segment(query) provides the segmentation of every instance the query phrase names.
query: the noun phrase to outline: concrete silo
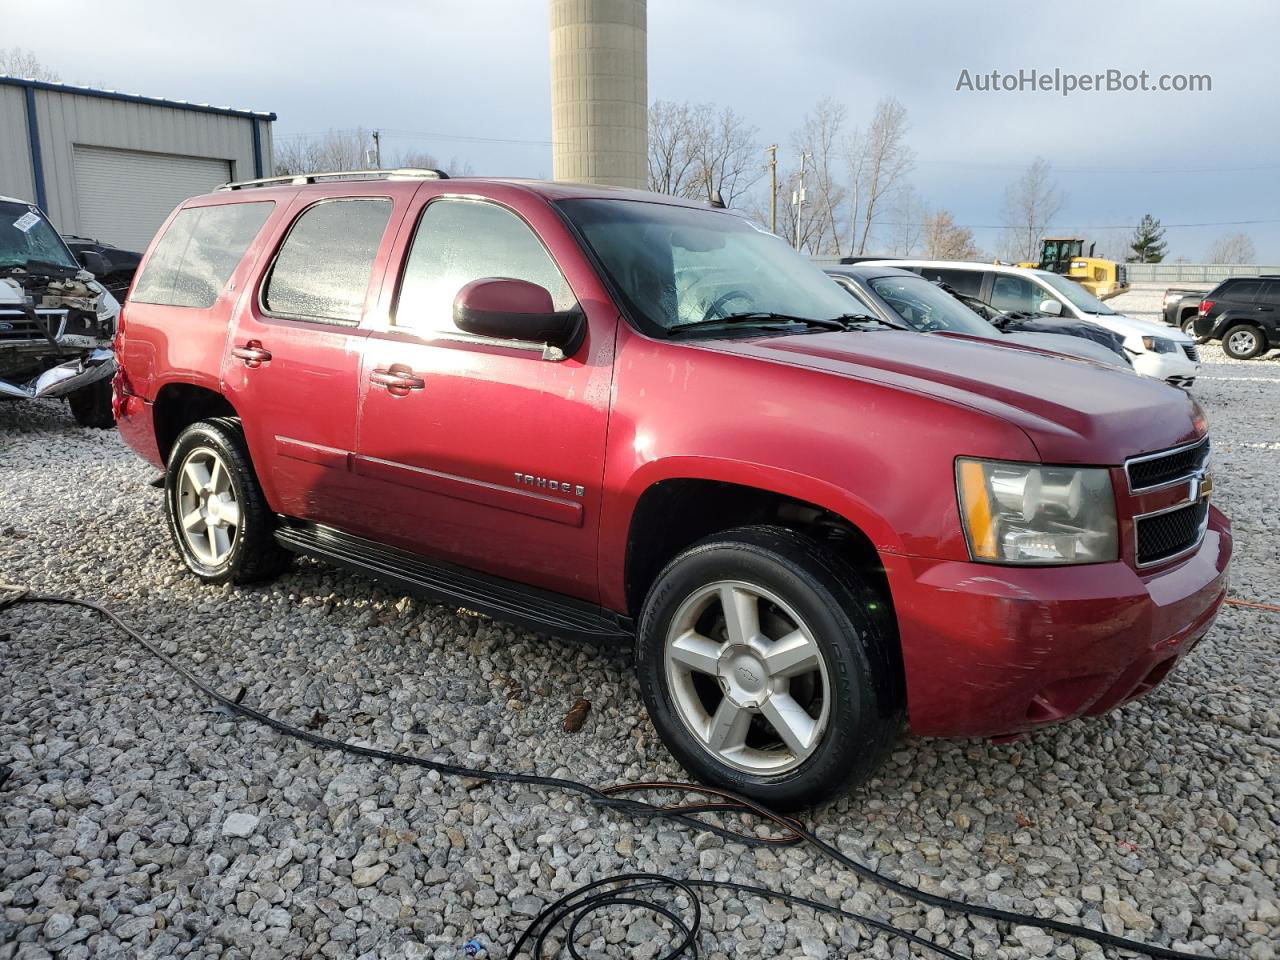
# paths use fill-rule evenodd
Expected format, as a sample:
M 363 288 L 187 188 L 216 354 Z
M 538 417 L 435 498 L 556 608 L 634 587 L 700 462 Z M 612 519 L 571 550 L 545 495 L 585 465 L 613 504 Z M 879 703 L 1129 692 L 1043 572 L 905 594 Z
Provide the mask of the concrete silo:
M 553 178 L 641 188 L 647 183 L 647 48 L 646 0 L 550 0 L 553 167 Z

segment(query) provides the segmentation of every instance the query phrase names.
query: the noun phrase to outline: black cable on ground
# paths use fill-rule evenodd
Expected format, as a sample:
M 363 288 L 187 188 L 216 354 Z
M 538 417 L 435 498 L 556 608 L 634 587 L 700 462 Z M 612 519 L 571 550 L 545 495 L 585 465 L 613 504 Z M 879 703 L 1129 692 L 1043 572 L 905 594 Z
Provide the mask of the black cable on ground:
M 574 780 L 508 771 L 472 768 L 345 742 L 295 727 L 218 692 L 147 639 L 105 606 L 78 598 L 33 594 L 24 588 L 0 588 L 0 610 L 23 603 L 78 606 L 100 614 L 193 686 L 227 710 L 314 746 L 396 764 L 418 766 L 447 776 L 551 788 L 579 794 L 596 806 L 644 819 L 669 819 L 752 846 L 803 844 L 866 880 L 904 897 L 954 914 L 1038 928 L 1163 960 L 1210 960 L 1199 955 L 1143 943 L 1075 924 L 1008 911 L 929 893 L 886 876 L 853 859 L 797 822 L 768 810 L 749 798 L 714 788 L 675 782 L 645 782 L 598 788 Z M 608 877 L 579 888 L 544 909 L 523 932 L 512 953 L 513 959 L 529 944 L 538 959 L 547 940 L 563 926 L 563 942 L 573 960 L 583 960 L 573 940 L 579 928 L 591 914 L 616 906 L 640 908 L 669 921 L 675 928 L 672 947 L 657 960 L 677 960 L 697 957 L 701 910 L 694 888 L 715 888 L 775 900 L 848 919 L 906 941 L 950 960 L 968 960 L 962 955 L 883 920 L 767 888 L 729 882 L 674 878 L 645 872 Z M 713 811 L 753 815 L 780 828 L 781 834 L 767 839 L 734 831 L 696 819 L 695 813 Z M 720 798 L 722 802 L 662 806 L 625 798 L 620 793 L 666 790 Z M 691 920 L 653 899 L 638 899 L 661 889 L 686 893 L 690 903 Z

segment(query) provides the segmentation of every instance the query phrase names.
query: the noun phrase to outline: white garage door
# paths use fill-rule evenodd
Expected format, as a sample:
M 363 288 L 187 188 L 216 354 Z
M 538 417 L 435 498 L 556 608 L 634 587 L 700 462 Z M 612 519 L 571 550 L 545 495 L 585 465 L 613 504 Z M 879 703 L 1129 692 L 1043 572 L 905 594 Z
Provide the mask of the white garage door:
M 117 150 L 77 145 L 74 154 L 80 234 L 111 243 L 129 250 L 143 251 L 167 216 L 180 202 L 230 180 L 230 165 L 228 161 L 177 155 Z

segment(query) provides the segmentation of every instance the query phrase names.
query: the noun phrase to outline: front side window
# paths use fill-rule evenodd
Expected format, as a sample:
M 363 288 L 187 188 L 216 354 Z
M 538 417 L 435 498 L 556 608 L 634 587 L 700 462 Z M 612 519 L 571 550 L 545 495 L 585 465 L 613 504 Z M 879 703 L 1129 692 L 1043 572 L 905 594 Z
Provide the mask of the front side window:
M 995 274 L 993 281 L 990 305 L 1001 312 L 1033 314 L 1037 312 L 1040 302 L 1046 297 L 1040 287 L 1025 277 L 1007 274 Z
M 212 306 L 269 215 L 274 205 L 270 200 L 188 208 L 180 211 L 155 246 L 131 294 L 130 301 L 184 307 L 207 308 Z
M 444 198 L 429 203 L 424 210 L 408 254 L 393 324 L 425 331 L 458 332 L 453 320 L 453 302 L 462 287 L 475 280 L 485 278 L 509 278 L 532 282 L 549 291 L 556 311 L 567 311 L 577 306 L 575 296 L 553 259 L 529 226 L 512 211 L 491 202 L 463 199 Z
M 38 209 L 30 204 L 10 201 L 0 201 L 0 270 L 19 267 L 35 273 L 43 263 L 66 269 L 78 270 L 79 266 L 54 228 Z
M 262 304 L 267 311 L 292 317 L 342 323 L 358 323 L 363 310 L 374 261 L 390 217 L 392 202 L 384 198 L 356 198 L 321 201 L 305 209 L 295 221 L 281 247 L 263 289 Z
M 1111 310 L 1105 303 L 1095 297 L 1077 282 L 1057 274 L 1039 271 L 1035 276 L 1083 313 L 1095 315 L 1115 315 L 1115 311 Z
M 571 199 L 558 204 L 599 261 L 638 324 L 652 335 L 667 336 L 687 326 L 736 316 L 772 313 L 818 320 L 835 318 L 851 313 L 849 297 L 824 272 L 781 239 L 758 228 L 740 216 L 715 210 L 647 201 L 608 199 Z

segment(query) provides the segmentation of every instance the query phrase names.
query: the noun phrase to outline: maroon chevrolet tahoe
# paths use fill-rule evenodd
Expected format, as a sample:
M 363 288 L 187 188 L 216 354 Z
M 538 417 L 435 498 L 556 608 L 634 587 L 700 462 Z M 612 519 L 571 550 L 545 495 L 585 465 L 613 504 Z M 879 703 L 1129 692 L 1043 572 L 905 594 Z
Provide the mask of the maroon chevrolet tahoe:
M 1102 713 L 1149 692 L 1206 633 L 1224 596 L 1231 548 L 1230 522 L 1210 504 L 1209 440 L 1198 404 L 1181 390 L 1056 354 L 951 335 L 922 335 L 851 313 L 847 295 L 810 262 L 738 214 L 670 197 L 591 186 L 447 177 L 433 171 L 399 171 L 357 179 L 324 175 L 238 184 L 186 201 L 165 223 L 144 259 L 121 322 L 114 404 L 125 439 L 166 473 L 166 514 L 176 548 L 193 574 L 212 584 L 276 576 L 296 552 L 325 560 L 414 592 L 561 636 L 634 642 L 641 689 L 655 725 L 674 755 L 697 776 L 784 808 L 815 802 L 863 776 L 904 726 L 920 735 L 1006 737 L 1072 717 Z

